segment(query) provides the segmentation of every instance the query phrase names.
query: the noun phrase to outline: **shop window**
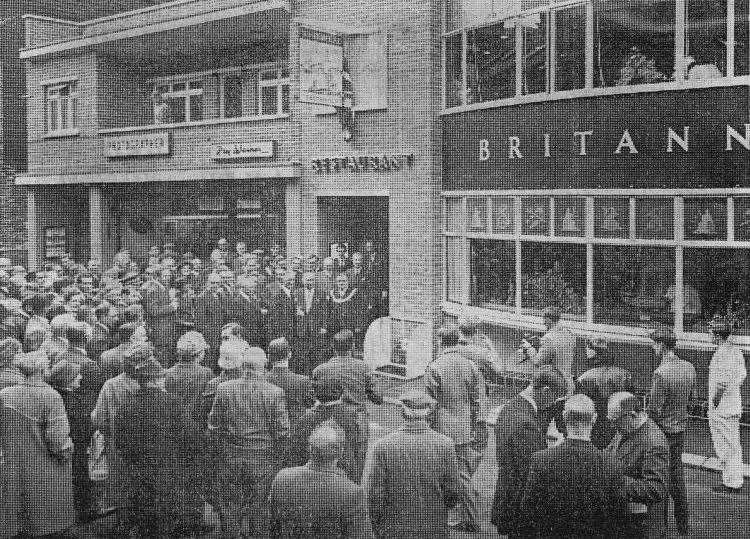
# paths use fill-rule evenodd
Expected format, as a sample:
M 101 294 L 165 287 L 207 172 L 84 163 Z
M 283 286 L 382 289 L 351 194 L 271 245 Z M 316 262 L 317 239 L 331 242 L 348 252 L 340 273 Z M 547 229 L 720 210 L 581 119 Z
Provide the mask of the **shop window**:
M 595 237 L 602 238 L 628 238 L 630 228 L 629 221 L 629 198 L 625 197 L 598 197 L 594 199 L 594 231 Z
M 487 233 L 487 198 L 467 198 L 467 231 L 477 233 Z
M 636 237 L 642 239 L 672 239 L 674 235 L 673 208 L 673 198 L 636 198 Z
M 447 300 L 455 302 L 463 302 L 465 295 L 465 279 L 466 265 L 463 252 L 463 238 L 446 237 L 446 286 Z
M 684 251 L 684 271 L 685 301 L 683 323 L 685 331 L 706 333 L 708 323 L 715 314 L 725 316 L 733 321 L 737 333 L 746 335 L 750 334 L 750 251 L 743 249 L 720 249 L 688 248 Z
M 522 16 L 518 24 L 522 26 L 523 45 L 522 54 L 522 94 L 528 94 L 542 93 L 547 91 L 547 24 L 548 12 L 541 12 Z
M 734 57 L 734 76 L 745 76 L 750 74 L 749 64 L 750 56 L 749 35 L 748 35 L 750 23 L 749 0 L 735 0 L 735 16 L 734 23 L 735 27 L 734 36 L 734 45 L 733 49 Z
M 549 235 L 550 231 L 550 201 L 549 197 L 524 197 L 521 202 L 522 208 L 522 234 L 527 235 Z
M 585 233 L 585 199 L 580 197 L 557 197 L 554 199 L 555 205 L 555 236 L 583 237 Z
M 586 245 L 559 243 L 523 242 L 521 246 L 522 285 L 521 300 L 523 309 L 527 311 L 538 312 L 549 306 L 559 307 L 563 312 L 576 318 L 583 319 L 585 314 L 586 280 Z
M 458 198 L 447 198 L 445 201 L 445 228 L 446 232 L 458 232 L 462 230 L 461 224 L 463 217 L 462 199 Z
M 152 94 L 154 122 L 156 124 L 166 124 L 199 121 L 204 119 L 204 95 L 203 82 L 199 79 L 189 81 L 181 81 L 160 83 L 155 86 Z
M 289 101 L 288 97 L 289 81 L 289 76 L 288 71 L 284 68 L 279 68 L 260 72 L 259 81 L 259 110 L 261 115 L 268 115 L 272 116 L 289 112 Z M 286 88 L 286 100 L 284 97 Z
M 488 308 L 512 308 L 515 304 L 515 243 L 511 241 L 470 240 L 470 267 L 471 291 L 470 300 L 472 305 Z
M 586 9 L 584 5 L 580 5 L 569 8 L 554 11 L 554 24 L 555 56 L 554 60 L 555 70 L 554 91 L 563 91 L 583 88 L 585 84 L 585 72 L 586 68 L 585 59 Z
M 684 199 L 684 238 L 691 240 L 727 240 L 727 202 L 725 198 L 706 198 L 697 197 Z
M 509 27 L 501 23 L 469 31 L 468 36 L 467 65 L 467 103 L 479 102 L 510 97 L 516 93 L 515 27 Z
M 734 238 L 738 241 L 750 241 L 750 197 L 737 197 L 733 199 L 734 207 Z
M 675 252 L 673 248 L 626 246 L 594 245 L 593 321 L 597 323 L 641 327 L 653 327 L 660 324 L 672 324 L 674 320 L 674 283 L 675 268 L 674 264 Z
M 515 230 L 515 206 L 514 199 L 509 197 L 492 197 L 492 232 L 495 234 L 513 234 Z
M 58 133 L 68 133 L 76 129 L 78 125 L 77 113 L 78 109 L 78 85 L 76 81 L 65 82 L 65 83 L 47 86 L 45 90 L 46 106 L 46 131 L 51 134 Z
M 463 71 L 462 70 L 462 34 L 454 34 L 445 39 L 445 103 L 446 107 L 453 107 L 462 104 Z
M 621 86 L 663 82 L 672 80 L 675 66 L 675 2 L 667 0 L 649 3 L 638 0 L 626 0 L 621 2 L 599 3 L 595 20 L 594 51 L 595 67 L 595 86 Z

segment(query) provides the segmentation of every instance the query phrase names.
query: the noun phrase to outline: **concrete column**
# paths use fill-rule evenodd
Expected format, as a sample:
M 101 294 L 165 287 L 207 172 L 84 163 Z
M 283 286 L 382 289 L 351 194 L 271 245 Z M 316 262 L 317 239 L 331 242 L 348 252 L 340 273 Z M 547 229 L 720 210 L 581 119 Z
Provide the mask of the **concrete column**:
M 94 259 L 103 260 L 103 244 L 104 232 L 103 223 L 102 192 L 101 187 L 93 186 L 89 189 L 90 249 L 90 259 Z
M 35 192 L 29 188 L 27 191 L 27 221 L 26 225 L 27 231 L 27 251 L 28 267 L 29 271 L 37 271 L 41 265 L 40 259 L 41 259 L 38 221 L 37 216 L 37 206 Z

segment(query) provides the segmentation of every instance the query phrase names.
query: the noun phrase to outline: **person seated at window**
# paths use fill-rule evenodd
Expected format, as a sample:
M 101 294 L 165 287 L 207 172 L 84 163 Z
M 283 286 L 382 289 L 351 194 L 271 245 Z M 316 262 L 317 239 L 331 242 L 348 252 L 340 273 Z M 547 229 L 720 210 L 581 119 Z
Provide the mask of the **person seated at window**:
M 636 46 L 631 47 L 631 55 L 624 61 L 620 71 L 620 78 L 614 83 L 617 86 L 643 84 L 661 82 L 670 80 L 669 78 L 657 68 L 654 59 L 650 59 Z
M 154 125 L 169 123 L 169 104 L 165 100 L 162 94 L 158 91 L 154 91 L 151 96 L 154 116 Z
M 701 58 L 697 59 L 689 55 L 685 57 L 685 64 L 687 72 L 687 78 L 690 80 L 701 80 L 708 79 L 721 78 L 724 76 L 714 62 L 704 62 Z

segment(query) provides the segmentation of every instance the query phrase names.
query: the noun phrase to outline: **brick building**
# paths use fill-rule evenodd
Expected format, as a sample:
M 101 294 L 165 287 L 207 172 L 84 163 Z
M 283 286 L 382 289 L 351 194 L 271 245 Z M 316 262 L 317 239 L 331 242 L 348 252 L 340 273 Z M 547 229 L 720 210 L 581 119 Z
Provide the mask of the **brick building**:
M 23 15 L 28 14 L 77 21 L 153 4 L 156 0 L 105 0 L 94 2 L 75 0 L 58 1 L 54 0 L 11 0 L 0 4 L 0 224 L 4 232 L 0 245 L 0 251 L 22 264 L 26 256 L 26 202 L 25 189 L 16 187 L 13 180 L 15 173 L 26 170 L 27 164 L 26 158 L 25 73 L 23 63 L 17 52 L 24 46 L 24 28 Z
M 28 171 L 17 182 L 27 187 L 29 265 L 35 267 L 64 248 L 81 260 L 98 257 L 107 263 L 118 249 L 129 248 L 136 258 L 144 258 L 150 245 L 171 241 L 204 257 L 219 237 L 247 241 L 251 249 L 281 242 L 289 255 L 315 253 L 325 257 L 334 243 L 347 243 L 352 253 L 370 239 L 390 264 L 390 311 L 402 333 L 431 325 L 439 315 L 440 270 L 440 5 L 433 1 L 392 0 L 383 3 L 319 0 L 178 1 L 78 23 L 26 17 L 26 46 L 20 53 L 27 67 L 28 121 Z M 342 94 L 353 99 L 354 124 L 347 123 L 348 110 L 340 109 Z M 353 138 L 343 135 L 346 126 Z

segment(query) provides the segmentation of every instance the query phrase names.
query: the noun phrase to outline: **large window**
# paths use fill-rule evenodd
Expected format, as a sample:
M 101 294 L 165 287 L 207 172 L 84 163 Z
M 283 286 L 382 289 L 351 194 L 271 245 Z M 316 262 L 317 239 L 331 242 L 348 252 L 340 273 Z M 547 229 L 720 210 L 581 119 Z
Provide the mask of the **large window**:
M 446 196 L 445 213 L 447 300 L 479 307 L 512 312 L 517 315 L 538 314 L 547 306 L 559 306 L 566 318 L 620 328 L 651 328 L 667 324 L 684 333 L 706 333 L 708 321 L 716 314 L 732 318 L 739 334 L 750 335 L 750 197 L 692 191 L 671 196 L 614 190 L 606 195 L 595 192 L 573 196 L 553 191 L 500 191 L 490 195 Z
M 456 0 L 449 3 L 444 38 L 445 53 L 446 107 L 510 98 L 530 94 L 541 94 L 590 88 L 625 86 L 744 76 L 748 76 L 748 27 L 748 0 L 632 0 L 600 1 L 526 0 L 519 2 Z M 465 65 L 467 69 L 465 77 L 460 68 Z
M 290 97 L 289 74 L 288 69 L 284 68 L 279 68 L 260 72 L 259 83 L 259 110 L 261 115 L 277 115 L 289 112 L 289 95 Z
M 71 81 L 63 83 L 48 86 L 45 88 L 46 122 L 46 132 L 49 134 L 62 134 L 74 132 L 78 124 L 77 118 L 78 102 L 78 85 L 76 81 Z
M 204 84 L 203 80 L 196 79 L 161 83 L 156 84 L 152 95 L 154 120 L 154 124 L 165 124 L 189 122 L 202 120 L 204 116 Z

